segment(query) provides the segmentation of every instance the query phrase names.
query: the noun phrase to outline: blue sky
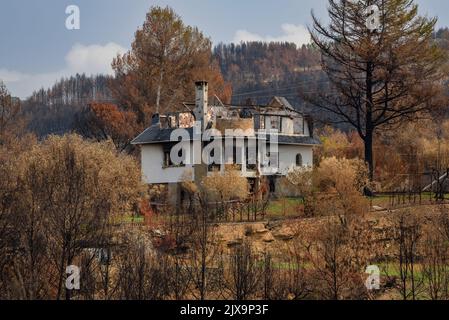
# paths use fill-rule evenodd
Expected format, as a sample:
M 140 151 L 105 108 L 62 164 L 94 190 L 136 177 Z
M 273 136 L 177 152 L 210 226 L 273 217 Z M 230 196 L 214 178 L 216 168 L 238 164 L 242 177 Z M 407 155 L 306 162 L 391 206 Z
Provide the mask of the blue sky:
M 1 0 L 0 9 L 0 77 L 15 96 L 26 97 L 35 89 L 49 86 L 61 77 L 80 72 L 90 73 L 111 73 L 110 63 L 113 56 L 129 48 L 135 31 L 144 21 L 146 12 L 153 5 L 171 5 L 187 24 L 198 26 L 214 43 L 247 40 L 288 40 L 300 44 L 309 39 L 305 29 L 311 22 L 310 13 L 312 9 L 322 18 L 326 17 L 326 0 L 156 0 L 41 0 L 37 1 L 23 0 Z M 449 2 L 445 0 L 419 0 L 421 15 L 438 16 L 440 26 L 449 26 Z M 77 5 L 81 12 L 81 30 L 67 30 L 65 26 L 66 15 L 65 10 L 68 5 Z

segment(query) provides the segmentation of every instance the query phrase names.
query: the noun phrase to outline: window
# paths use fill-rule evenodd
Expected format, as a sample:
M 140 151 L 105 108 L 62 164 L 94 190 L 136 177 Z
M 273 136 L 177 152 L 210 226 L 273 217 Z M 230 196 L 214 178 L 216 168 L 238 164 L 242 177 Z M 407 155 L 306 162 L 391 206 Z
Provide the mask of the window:
M 233 164 L 236 170 L 241 171 L 243 166 L 243 154 L 244 150 L 240 148 L 237 148 L 239 143 L 238 144 L 237 139 L 238 138 L 234 139 L 233 154 Z
M 176 116 L 169 116 L 168 119 L 168 124 L 169 128 L 176 128 L 178 127 L 177 123 L 177 119 Z
M 272 116 L 271 119 L 271 129 L 280 131 L 280 117 L 274 116 Z
M 271 129 L 271 117 L 269 116 L 264 116 L 264 129 L 269 130 Z
M 260 116 L 259 120 L 259 124 L 261 125 L 259 125 L 260 129 L 264 130 L 265 128 L 265 116 Z
M 248 144 L 245 149 L 246 155 L 246 166 L 247 170 L 252 171 L 256 171 L 257 169 L 257 154 L 256 150 L 250 150 L 253 152 L 250 152 L 249 146 Z M 249 144 L 249 142 L 247 143 Z
M 184 159 L 179 165 L 175 165 L 172 161 L 171 156 L 171 151 L 167 150 L 165 150 L 164 153 L 164 162 L 163 164 L 164 168 L 175 167 L 183 167 L 185 166 Z M 183 151 L 182 149 L 178 151 L 178 157 L 182 159 L 183 159 Z
M 296 157 L 296 166 L 298 167 L 302 167 L 303 165 L 303 159 L 301 154 L 297 154 Z
M 167 129 L 168 127 L 168 120 L 166 116 L 160 116 L 160 120 L 161 128 L 163 129 Z
M 169 167 L 173 166 L 173 164 L 171 160 L 170 151 L 165 151 L 164 154 L 164 167 L 168 168 Z
M 303 135 L 305 134 L 304 127 L 304 119 L 303 117 L 299 117 L 294 119 L 294 134 L 298 134 Z
M 209 160 L 208 171 L 211 172 L 220 172 L 221 170 L 221 164 L 218 163 L 218 164 L 214 161 L 213 160 L 214 156 L 215 158 L 215 149 L 213 149 L 210 151 Z
M 293 124 L 293 120 L 289 117 L 282 117 L 281 124 L 281 132 L 289 135 L 294 134 Z

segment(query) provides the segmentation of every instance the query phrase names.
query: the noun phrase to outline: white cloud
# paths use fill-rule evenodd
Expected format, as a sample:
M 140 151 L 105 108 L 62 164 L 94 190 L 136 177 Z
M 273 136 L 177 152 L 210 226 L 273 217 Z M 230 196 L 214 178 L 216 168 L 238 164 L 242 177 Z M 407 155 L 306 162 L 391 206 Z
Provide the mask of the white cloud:
M 10 71 L 5 69 L 0 69 L 0 79 L 4 82 L 6 83 L 11 82 L 15 82 L 19 81 L 25 77 L 26 76 L 22 73 L 14 71 Z
M 68 77 L 77 73 L 86 73 L 87 75 L 104 74 L 112 74 L 113 71 L 111 65 L 112 60 L 118 53 L 122 54 L 126 52 L 126 49 L 115 43 L 112 42 L 105 45 L 87 45 L 78 44 L 74 45 L 65 57 L 66 64 L 64 68 L 53 72 L 37 74 L 29 74 L 0 68 L 0 78 L 6 85 L 13 95 L 22 98 L 26 98 L 35 90 L 51 87 L 55 82 L 63 77 Z
M 234 42 L 238 43 L 243 42 L 251 41 L 274 42 L 290 42 L 294 43 L 299 46 L 310 43 L 311 39 L 310 34 L 306 27 L 302 25 L 286 24 L 281 25 L 282 34 L 278 36 L 269 36 L 271 35 L 264 36 L 244 30 L 238 30 L 234 37 Z
M 126 52 L 126 49 L 115 43 L 109 43 L 103 46 L 97 45 L 86 46 L 79 44 L 75 45 L 67 55 L 66 58 L 68 69 L 76 73 L 97 74 L 101 73 L 106 74 L 111 74 L 113 71 L 111 65 L 112 60 L 118 53 L 122 54 Z

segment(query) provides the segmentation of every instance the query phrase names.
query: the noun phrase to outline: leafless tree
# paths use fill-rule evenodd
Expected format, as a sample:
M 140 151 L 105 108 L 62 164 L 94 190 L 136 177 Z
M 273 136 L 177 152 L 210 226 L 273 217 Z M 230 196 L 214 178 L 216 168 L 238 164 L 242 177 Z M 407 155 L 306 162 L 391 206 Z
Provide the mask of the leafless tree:
M 236 300 L 247 300 L 253 297 L 253 295 L 257 293 L 261 284 L 262 273 L 261 275 L 262 270 L 259 266 L 259 260 L 255 255 L 251 246 L 249 243 L 245 243 L 240 246 L 233 248 L 230 255 L 229 268 L 227 275 L 226 287 L 232 298 Z
M 415 215 L 404 213 L 406 214 L 401 214 L 397 220 L 395 228 L 396 229 L 395 242 L 397 246 L 397 258 L 399 273 L 399 277 L 400 283 L 398 287 L 398 290 L 403 300 L 416 300 L 421 292 L 423 285 L 422 278 L 419 277 L 418 262 L 419 257 L 418 246 L 422 236 L 421 221 Z
M 152 253 L 144 242 L 134 239 L 135 241 L 127 242 L 125 247 L 121 251 L 117 260 L 117 291 L 119 299 L 128 300 L 161 300 L 169 298 L 170 292 L 165 278 L 166 272 L 164 271 L 165 265 L 160 263 L 165 261 L 153 253 Z
M 422 275 L 425 287 L 426 296 L 433 300 L 447 300 L 449 296 L 448 293 L 449 286 L 448 253 L 448 244 L 440 233 L 436 232 L 429 232 L 425 237 L 423 241 L 423 248 Z
M 265 252 L 264 259 L 264 268 L 263 272 L 264 284 L 264 299 L 269 300 L 303 300 L 310 296 L 312 292 L 312 280 L 305 268 L 305 261 L 299 245 L 294 245 L 288 256 L 284 258 L 278 263 L 274 262 L 271 254 Z
M 307 240 L 306 244 L 307 254 L 307 260 L 311 262 L 313 266 L 313 272 L 315 276 L 315 293 L 322 298 L 334 300 L 349 299 L 362 299 L 366 297 L 366 290 L 362 273 L 367 266 L 363 251 L 354 250 L 356 242 L 361 240 L 354 231 L 354 222 L 346 219 L 342 222 L 333 218 L 328 218 L 319 229 L 316 235 L 311 239 Z
M 195 231 L 190 238 L 191 249 L 190 252 L 190 259 L 188 268 L 190 272 L 190 279 L 196 289 L 192 293 L 197 299 L 204 300 L 207 298 L 207 294 L 210 287 L 208 283 L 209 270 L 216 266 L 216 259 L 219 253 L 219 248 L 215 240 L 216 233 L 214 223 L 209 220 L 209 216 L 211 208 L 207 197 L 203 194 L 197 194 L 197 200 L 194 218 Z

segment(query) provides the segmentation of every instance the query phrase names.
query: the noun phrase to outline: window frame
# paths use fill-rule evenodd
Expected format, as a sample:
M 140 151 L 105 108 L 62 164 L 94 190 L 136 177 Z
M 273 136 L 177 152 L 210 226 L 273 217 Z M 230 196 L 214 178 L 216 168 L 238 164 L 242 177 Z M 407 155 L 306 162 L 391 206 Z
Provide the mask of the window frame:
M 303 157 L 301 153 L 297 153 L 295 157 L 295 161 L 296 167 L 303 167 L 304 165 Z

